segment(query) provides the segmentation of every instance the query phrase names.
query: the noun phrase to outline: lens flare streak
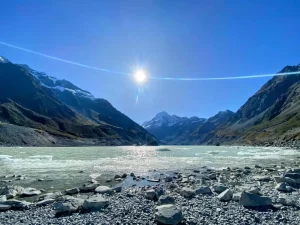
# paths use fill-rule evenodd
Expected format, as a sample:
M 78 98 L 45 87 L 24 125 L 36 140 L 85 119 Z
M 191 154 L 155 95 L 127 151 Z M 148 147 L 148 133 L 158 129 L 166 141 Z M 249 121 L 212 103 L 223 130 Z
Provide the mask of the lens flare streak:
M 149 76 L 146 78 L 158 80 L 173 81 L 203 81 L 224 80 L 245 79 L 259 78 L 266 77 L 280 76 L 284 76 L 295 75 L 300 74 L 300 71 L 296 72 L 277 73 L 265 74 L 256 75 L 242 76 L 220 77 L 208 77 L 204 78 L 198 77 L 192 78 L 194 77 L 167 77 Z M 62 62 L 79 66 L 86 68 L 105 72 L 113 74 L 129 76 L 133 76 L 133 74 L 116 71 L 108 69 L 91 66 L 80 63 L 75 62 L 52 56 L 31 50 L 21 47 L 0 41 L 0 44 L 9 47 L 26 52 L 44 57 Z M 138 93 L 137 95 L 137 103 L 138 101 Z

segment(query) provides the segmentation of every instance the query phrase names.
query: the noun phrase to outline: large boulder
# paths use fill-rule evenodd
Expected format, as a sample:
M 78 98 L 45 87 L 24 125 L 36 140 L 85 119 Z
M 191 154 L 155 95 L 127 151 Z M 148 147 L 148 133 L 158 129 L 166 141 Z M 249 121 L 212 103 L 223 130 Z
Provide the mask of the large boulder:
M 181 195 L 185 197 L 189 198 L 195 195 L 195 191 L 193 189 L 185 187 L 183 187 L 180 192 Z
M 183 216 L 181 210 L 178 209 L 175 205 L 171 204 L 168 204 L 164 205 L 158 206 L 154 209 L 156 210 L 155 216 L 155 220 L 160 223 L 163 224 L 174 225 L 178 224 L 183 220 Z
M 26 188 L 22 191 L 20 196 L 23 197 L 28 197 L 35 196 L 41 194 L 41 191 L 34 188 L 29 188 L 31 187 L 27 188 Z
M 249 193 L 244 191 L 245 192 L 242 192 L 239 202 L 239 203 L 245 207 L 253 207 L 268 206 L 272 205 L 272 200 L 268 197 L 261 196 L 254 194 Z
M 107 186 L 98 186 L 95 190 L 96 193 L 103 194 L 111 194 L 115 191 L 113 189 Z
M 231 189 L 228 189 L 224 191 L 217 196 L 217 198 L 221 201 L 230 201 L 232 199 L 233 193 Z
M 198 194 L 212 194 L 212 192 L 210 188 L 206 186 L 199 186 L 201 187 L 196 187 L 195 189 L 195 193 Z
M 104 198 L 101 196 L 94 196 L 85 200 L 82 207 L 85 210 L 92 211 L 96 211 L 101 209 L 105 207 L 109 204 L 109 201 Z
M 20 186 L 6 186 L 6 188 L 5 186 L 3 190 L 2 188 L 0 195 L 6 195 L 7 199 L 13 198 L 17 196 L 18 195 L 19 195 L 23 192 L 24 188 Z
M 159 197 L 158 201 L 158 205 L 170 204 L 174 204 L 175 203 L 175 199 L 173 197 L 165 195 L 163 195 Z

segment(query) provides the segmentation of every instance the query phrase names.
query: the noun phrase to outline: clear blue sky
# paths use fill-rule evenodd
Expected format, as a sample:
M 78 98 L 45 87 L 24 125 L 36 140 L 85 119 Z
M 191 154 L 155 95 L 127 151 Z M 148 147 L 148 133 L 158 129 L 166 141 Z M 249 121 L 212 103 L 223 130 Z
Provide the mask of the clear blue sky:
M 24 1 L 10 0 L 1 3 L 0 16 L 0 41 L 9 43 L 47 54 L 89 65 L 130 73 L 137 63 L 143 63 L 149 74 L 153 76 L 200 77 L 237 76 L 277 72 L 286 65 L 300 64 L 300 1 L 286 0 L 229 0 L 225 1 L 217 0 L 210 1 L 200 0 L 157 0 L 139 0 L 135 1 L 123 0 L 104 1 L 96 0 L 56 0 L 52 1 L 28 0 Z M 119 76 L 70 65 L 0 45 L 0 54 L 17 63 L 25 63 L 38 70 L 43 71 L 52 76 L 69 80 L 80 87 L 89 91 L 96 96 L 107 99 L 118 109 L 139 123 L 151 119 L 157 112 L 164 111 L 181 116 L 190 116 L 209 117 L 221 110 L 229 109 L 235 111 L 268 80 L 268 78 L 235 80 L 190 82 L 186 81 L 164 81 L 150 80 L 147 84 L 138 104 L 135 103 L 137 85 L 125 76 Z

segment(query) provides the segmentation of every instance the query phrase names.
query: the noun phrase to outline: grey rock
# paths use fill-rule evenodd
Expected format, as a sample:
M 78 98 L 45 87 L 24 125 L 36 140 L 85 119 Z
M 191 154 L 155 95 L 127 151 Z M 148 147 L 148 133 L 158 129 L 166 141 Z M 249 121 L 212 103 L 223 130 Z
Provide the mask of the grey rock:
M 255 207 L 264 206 L 268 206 L 272 205 L 272 200 L 268 197 L 261 196 L 254 194 L 249 193 L 244 191 L 245 192 L 242 192 L 239 202 L 239 204 L 243 205 L 245 207 Z
M 159 205 L 169 204 L 173 204 L 175 203 L 175 199 L 172 197 L 167 195 L 163 195 L 159 197 L 158 202 Z
M 292 187 L 288 186 L 287 183 L 283 182 L 282 183 L 278 183 L 275 187 L 276 190 L 284 192 L 291 192 L 293 191 Z
M 28 187 L 30 188 L 25 188 L 22 192 L 20 196 L 23 197 L 28 197 L 35 196 L 41 194 L 41 191 L 34 188 L 32 188 Z
M 156 195 L 156 194 L 155 190 L 151 189 L 146 191 L 145 192 L 145 197 L 149 199 L 153 199 Z
M 181 195 L 185 197 L 189 198 L 195 195 L 195 191 L 193 189 L 185 187 L 183 187 L 180 192 Z
M 40 196 L 39 195 L 39 200 L 54 199 L 56 199 L 64 195 L 60 192 L 55 192 L 53 193 L 47 193 Z
M 75 212 L 79 209 L 78 205 L 75 204 L 71 202 L 56 202 L 54 205 L 53 209 L 57 212 L 55 213 L 62 213 Z
M 158 222 L 162 224 L 166 224 L 175 225 L 179 223 L 183 220 L 183 216 L 181 210 L 179 210 L 176 206 L 171 204 L 166 204 L 168 205 L 164 205 L 158 206 L 154 209 L 156 210 L 155 215 L 155 220 Z
M 65 190 L 66 194 L 67 194 L 71 195 L 76 194 L 80 192 L 79 188 L 75 187 L 76 188 L 73 188 Z
M 1 195 L 0 198 L 0 203 L 1 203 L 7 200 L 7 199 L 6 195 Z
M 196 187 L 195 189 L 195 193 L 198 194 L 211 194 L 212 192 L 210 188 L 206 186 L 199 186 L 201 187 Z
M 10 208 L 19 209 L 28 209 L 29 207 L 32 203 L 24 201 L 14 200 L 8 200 L 2 203 L 5 205 L 8 205 L 12 207 Z
M 88 184 L 90 185 L 86 185 L 82 187 L 80 187 L 80 192 L 91 192 L 95 191 L 95 189 L 99 186 L 96 184 Z
M 228 189 L 228 187 L 223 185 L 214 185 L 213 188 L 214 192 L 219 193 L 221 193 L 227 189 Z
M 11 207 L 12 206 L 0 204 L 0 211 L 5 211 L 10 209 Z
M 224 191 L 217 196 L 217 198 L 221 201 L 230 201 L 232 199 L 233 193 L 231 189 L 228 189 Z
M 160 182 L 160 180 L 158 179 L 147 179 L 147 181 L 152 182 Z
M 63 200 L 63 201 L 55 203 L 53 209 L 57 212 L 55 213 L 60 213 L 75 212 L 81 208 L 84 202 L 84 200 L 79 198 L 74 198 L 70 196 L 65 196 L 64 199 L 60 199 Z
M 110 202 L 101 196 L 93 196 L 95 197 L 91 197 L 85 200 L 82 207 L 84 208 L 82 209 L 93 211 L 99 210 L 107 206 L 108 206 L 109 203 Z
M 237 193 L 233 193 L 232 200 L 235 201 L 239 201 L 241 196 L 242 192 L 235 192 Z
M 121 175 L 117 175 L 119 174 L 115 175 L 114 179 L 116 179 L 121 178 Z
M 290 178 L 294 180 L 296 180 L 294 181 L 298 184 L 300 184 L 300 174 L 298 173 L 288 173 L 283 176 L 286 178 Z
M 271 180 L 270 176 L 253 176 L 253 178 L 254 180 L 267 182 Z
M 95 190 L 96 193 L 103 194 L 112 194 L 113 193 L 113 189 L 107 186 L 98 186 Z
M 293 196 L 288 196 L 284 194 L 280 194 L 278 199 L 279 203 L 280 203 L 287 206 L 295 206 L 296 204 L 296 200 L 291 197 Z
M 51 204 L 55 202 L 55 199 L 47 199 L 40 201 L 35 204 L 37 206 L 43 206 Z
M 165 182 L 172 182 L 173 181 L 173 177 L 171 176 L 166 176 L 165 178 Z

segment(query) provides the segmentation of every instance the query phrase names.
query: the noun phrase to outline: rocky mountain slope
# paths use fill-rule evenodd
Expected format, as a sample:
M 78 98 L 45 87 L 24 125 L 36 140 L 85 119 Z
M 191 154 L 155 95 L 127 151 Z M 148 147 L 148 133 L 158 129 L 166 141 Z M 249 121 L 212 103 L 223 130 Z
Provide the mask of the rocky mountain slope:
M 298 145 L 300 136 L 300 116 L 299 112 L 300 106 L 300 72 L 299 75 L 283 76 L 276 76 L 269 80 L 266 84 L 262 86 L 260 90 L 251 97 L 248 100 L 220 129 L 216 130 L 210 138 L 206 139 L 207 143 L 214 143 L 219 142 L 231 144 L 232 143 L 285 145 L 287 144 L 290 146 Z M 300 64 L 296 66 L 287 66 L 279 72 L 295 72 L 300 71 Z
M 6 124 L 18 125 L 14 129 L 20 130 L 23 126 L 23 132 L 25 137 L 27 131 L 31 139 L 23 141 L 24 145 L 75 145 L 79 144 L 116 145 L 147 144 L 156 144 L 156 139 L 144 129 L 129 118 L 114 108 L 107 100 L 96 98 L 88 92 L 79 88 L 68 81 L 64 80 L 58 80 L 43 73 L 38 72 L 25 65 L 20 65 L 14 64 L 1 56 L 0 61 L 0 126 L 1 128 L 0 143 L 4 144 L 20 145 L 14 139 L 5 134 L 5 129 L 7 134 L 11 132 L 12 127 Z M 34 128 L 39 134 L 46 132 L 45 137 L 49 135 L 49 142 L 39 143 L 32 135 L 33 129 L 25 129 L 25 127 Z
M 154 128 L 150 126 L 149 127 L 143 126 L 164 143 L 173 144 L 236 144 L 259 145 L 294 146 L 300 146 L 300 72 L 299 75 L 281 76 L 275 76 L 264 85 L 251 97 L 247 101 L 235 114 L 227 110 L 225 114 L 222 113 L 210 118 L 204 122 L 197 124 L 198 127 L 186 127 L 178 125 L 173 129 L 180 132 L 173 135 L 163 136 L 161 134 L 165 133 L 169 134 L 173 126 L 169 127 L 162 126 Z M 279 72 L 281 73 L 288 72 L 295 72 L 300 71 L 300 64 L 296 66 L 287 66 Z

